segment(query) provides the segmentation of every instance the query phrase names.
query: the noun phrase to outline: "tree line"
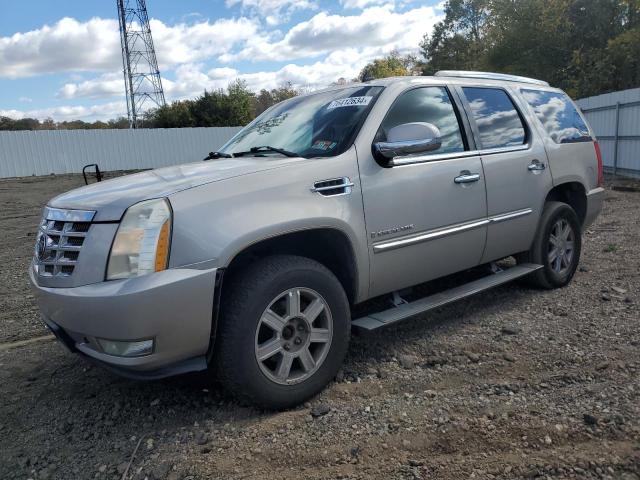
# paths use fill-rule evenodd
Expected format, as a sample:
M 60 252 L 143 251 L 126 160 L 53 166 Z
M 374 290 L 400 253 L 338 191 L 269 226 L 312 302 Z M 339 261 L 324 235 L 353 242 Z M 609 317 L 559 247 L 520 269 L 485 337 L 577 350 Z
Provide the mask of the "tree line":
M 444 7 L 444 19 L 435 25 L 433 31 L 424 35 L 417 55 L 401 55 L 395 52 L 366 64 L 356 79 L 339 78 L 333 83 L 338 85 L 384 77 L 407 75 L 431 75 L 439 70 L 476 70 L 515 74 L 543 79 L 578 98 L 640 86 L 640 0 L 448 0 Z M 252 92 L 242 80 L 236 80 L 225 89 L 206 91 L 194 100 L 181 100 L 145 113 L 142 127 L 149 128 L 232 126 L 245 125 L 273 104 L 300 94 L 290 83 L 274 89 Z M 49 119 L 43 121 L 27 118 L 19 121 L 0 116 L 0 130 L 21 130 L 91 128 L 128 128 L 127 120 L 122 118 L 103 122 L 55 122 Z

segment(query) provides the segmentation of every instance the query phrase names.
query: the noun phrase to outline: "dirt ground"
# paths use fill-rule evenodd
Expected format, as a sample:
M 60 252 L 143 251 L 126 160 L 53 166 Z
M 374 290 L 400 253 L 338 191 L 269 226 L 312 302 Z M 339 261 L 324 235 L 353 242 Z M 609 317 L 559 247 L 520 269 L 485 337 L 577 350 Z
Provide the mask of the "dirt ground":
M 58 176 L 0 181 L 0 354 L 0 479 L 168 479 L 172 480 L 281 478 L 336 479 L 587 478 L 640 479 L 640 185 L 614 178 L 608 183 L 636 186 L 639 191 L 608 191 L 603 214 L 585 233 L 581 266 L 569 288 L 552 291 L 533 290 L 517 284 L 505 286 L 387 330 L 354 337 L 342 372 L 322 394 L 300 408 L 280 413 L 266 412 L 238 405 L 203 374 L 145 383 L 122 379 L 89 364 L 48 339 L 17 347 L 13 343 L 45 335 L 29 290 L 27 272 L 41 207 L 51 196 L 83 183 L 79 176 Z

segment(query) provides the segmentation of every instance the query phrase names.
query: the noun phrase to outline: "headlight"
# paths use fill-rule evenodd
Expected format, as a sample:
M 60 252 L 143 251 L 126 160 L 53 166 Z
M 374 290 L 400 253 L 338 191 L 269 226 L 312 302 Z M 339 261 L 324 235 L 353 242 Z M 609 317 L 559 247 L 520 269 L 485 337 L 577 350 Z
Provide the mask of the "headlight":
M 171 232 L 172 214 L 168 201 L 164 199 L 155 199 L 141 202 L 130 207 L 126 212 L 119 226 L 111 249 L 107 271 L 107 280 L 121 279 L 140 276 L 167 269 Z

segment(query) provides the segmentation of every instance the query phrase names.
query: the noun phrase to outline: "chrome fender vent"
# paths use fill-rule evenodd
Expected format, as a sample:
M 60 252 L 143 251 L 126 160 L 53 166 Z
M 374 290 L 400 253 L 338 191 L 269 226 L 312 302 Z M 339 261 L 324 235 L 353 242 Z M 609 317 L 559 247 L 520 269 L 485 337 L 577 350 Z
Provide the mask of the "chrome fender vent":
M 347 176 L 338 178 L 323 180 L 315 182 L 311 191 L 324 196 L 334 196 L 351 194 L 354 184 Z

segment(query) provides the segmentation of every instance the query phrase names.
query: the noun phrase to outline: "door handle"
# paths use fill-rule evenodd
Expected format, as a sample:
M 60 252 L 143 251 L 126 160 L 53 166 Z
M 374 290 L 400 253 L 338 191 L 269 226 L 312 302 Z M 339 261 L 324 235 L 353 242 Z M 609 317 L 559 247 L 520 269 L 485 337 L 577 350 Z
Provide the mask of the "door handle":
M 545 170 L 546 166 L 545 164 L 537 160 L 532 160 L 532 162 L 528 165 L 527 169 L 532 172 Z
M 460 171 L 460 175 L 454 178 L 454 183 L 459 184 L 463 184 L 477 182 L 480 177 L 479 173 L 472 173 L 467 170 Z

